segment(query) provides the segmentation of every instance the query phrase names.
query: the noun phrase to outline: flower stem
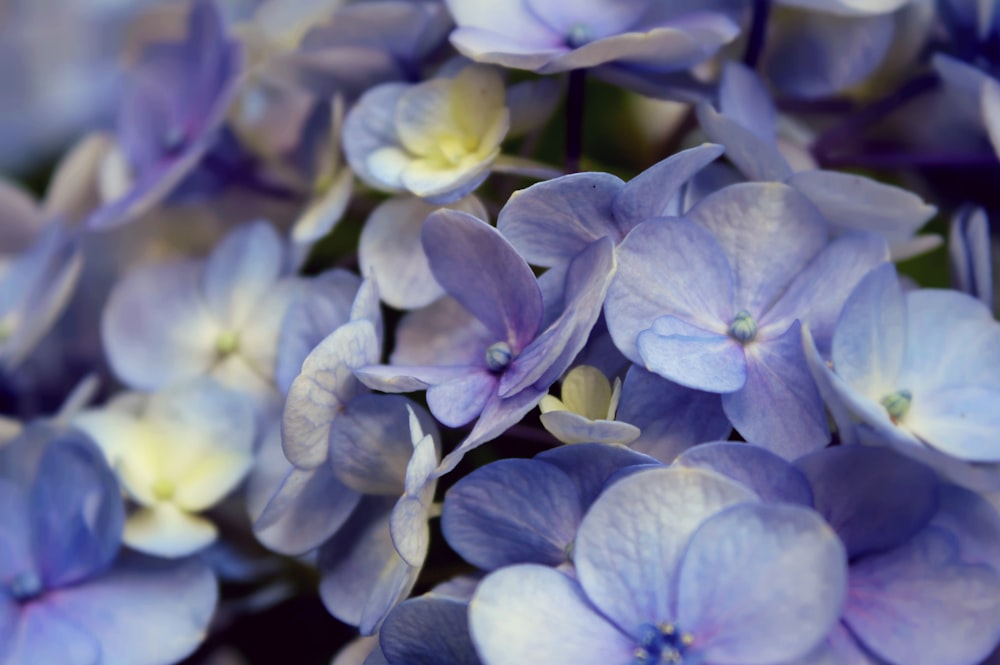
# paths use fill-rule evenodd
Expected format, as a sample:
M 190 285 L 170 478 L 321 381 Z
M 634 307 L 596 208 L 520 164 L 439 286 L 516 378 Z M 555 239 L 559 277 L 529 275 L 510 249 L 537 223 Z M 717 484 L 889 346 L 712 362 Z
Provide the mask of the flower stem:
M 744 53 L 743 62 L 751 69 L 756 68 L 763 50 L 767 29 L 767 25 L 771 11 L 771 0 L 754 0 L 751 25 L 746 49 Z
M 585 99 L 586 69 L 577 69 L 569 72 L 569 80 L 566 107 L 565 171 L 567 173 L 574 173 L 579 171 L 582 152 L 583 130 L 583 119 Z

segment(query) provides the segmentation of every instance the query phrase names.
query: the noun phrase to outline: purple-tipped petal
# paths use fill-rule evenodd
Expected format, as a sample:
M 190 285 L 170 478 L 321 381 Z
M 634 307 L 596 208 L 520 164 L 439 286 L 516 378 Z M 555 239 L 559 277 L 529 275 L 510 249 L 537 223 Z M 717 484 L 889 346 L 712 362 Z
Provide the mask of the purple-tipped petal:
M 467 452 L 499 436 L 522 419 L 530 411 L 534 408 L 545 394 L 547 390 L 537 390 L 533 388 L 526 388 L 510 398 L 503 399 L 495 395 L 490 397 L 472 430 L 458 446 L 444 457 L 439 466 L 435 475 L 439 477 L 452 470 L 461 460 Z
M 636 641 L 619 631 L 591 605 L 576 582 L 553 569 L 532 564 L 505 567 L 489 575 L 481 582 L 469 606 L 469 627 L 472 638 L 483 660 L 494 665 L 520 665 L 527 662 L 543 662 L 553 665 L 601 665 L 630 662 Z
M 389 361 L 394 365 L 425 366 L 468 366 L 472 365 L 483 366 L 485 362 L 485 350 L 496 341 L 488 329 L 453 298 L 445 297 L 424 308 L 408 313 L 396 328 L 396 344 Z
M 495 462 L 479 469 L 461 480 L 448 491 L 441 516 L 441 527 L 448 544 L 467 561 L 484 570 L 491 570 L 518 563 L 535 563 L 557 567 L 569 560 L 567 548 L 574 538 L 585 508 L 573 482 L 565 473 L 554 466 L 535 460 L 509 459 Z
M 652 619 L 661 620 L 673 618 L 673 601 L 672 578 L 692 535 L 705 519 L 730 505 L 757 499 L 751 491 L 712 472 L 677 468 L 656 468 L 638 472 L 609 486 L 586 515 L 577 534 L 574 561 L 580 583 L 593 605 L 623 630 L 635 630 Z
M 692 648 L 702 653 L 706 661 L 723 665 L 756 665 L 785 662 L 807 655 L 832 629 L 840 617 L 847 586 L 847 560 L 841 542 L 816 512 L 804 507 L 781 504 L 760 503 L 736 505 L 708 519 L 692 536 L 677 575 L 676 622 L 695 636 Z
M 436 280 L 448 293 L 458 301 L 496 336 L 496 340 L 508 343 L 519 353 L 537 334 L 542 315 L 542 298 L 535 277 L 525 261 L 496 230 L 481 220 L 461 211 L 443 210 L 431 215 L 425 222 L 422 234 L 423 245 Z

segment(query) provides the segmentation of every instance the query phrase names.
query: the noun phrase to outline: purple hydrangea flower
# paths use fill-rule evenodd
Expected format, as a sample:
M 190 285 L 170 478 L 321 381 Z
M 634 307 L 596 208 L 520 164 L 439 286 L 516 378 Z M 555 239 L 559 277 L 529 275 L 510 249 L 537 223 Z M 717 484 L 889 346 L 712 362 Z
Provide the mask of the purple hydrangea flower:
M 688 69 L 707 59 L 739 34 L 739 26 L 722 10 L 736 3 L 657 2 L 650 0 L 602 0 L 594 2 L 568 4 L 557 0 L 509 0 L 486 4 L 472 0 L 446 0 L 458 27 L 451 35 L 452 44 L 464 55 L 473 60 L 544 73 L 552 73 L 616 63 L 633 64 L 652 71 L 675 71 Z
M 604 305 L 608 326 L 616 345 L 628 359 L 663 377 L 693 389 L 722 394 L 722 407 L 736 430 L 750 442 L 766 444 L 790 459 L 822 446 L 830 439 L 822 404 L 801 347 L 800 323 L 807 322 L 826 343 L 842 304 L 858 279 L 889 257 L 884 241 L 874 234 L 850 233 L 828 243 L 826 221 L 806 198 L 786 185 L 748 183 L 730 186 L 706 198 L 681 219 L 652 219 L 635 228 L 618 249 L 619 268 Z
M 466 439 L 443 460 L 439 473 L 452 469 L 467 451 L 500 435 L 535 406 L 583 347 L 598 316 L 615 264 L 610 240 L 596 240 L 571 263 L 565 275 L 564 304 L 556 319 L 543 328 L 545 310 L 541 289 L 529 266 L 492 226 L 464 212 L 445 210 L 434 213 L 425 223 L 422 234 L 423 245 L 436 280 L 451 297 L 414 313 L 400 327 L 392 365 L 364 367 L 357 374 L 368 386 L 392 393 L 427 389 L 428 406 L 436 418 L 447 426 L 460 426 L 479 419 Z
M 106 168 L 117 172 L 114 198 L 91 215 L 86 222 L 91 229 L 111 228 L 136 219 L 163 201 L 192 172 L 213 145 L 236 91 L 241 64 L 241 52 L 237 43 L 228 38 L 223 20 L 213 0 L 197 0 L 193 3 L 184 42 L 153 44 L 145 50 L 130 77 L 119 108 L 116 132 L 117 149 Z
M 815 512 L 799 506 L 758 502 L 751 491 L 712 472 L 690 469 L 661 468 L 635 473 L 612 484 L 593 505 L 580 526 L 573 553 L 576 580 L 548 567 L 526 564 L 502 568 L 484 578 L 470 604 L 469 623 L 473 640 L 485 665 L 502 665 L 538 660 L 554 664 L 627 663 L 753 663 L 778 665 L 806 655 L 821 642 L 840 616 L 846 585 L 846 560 L 840 540 Z
M 33 663 L 167 665 L 186 657 L 203 639 L 217 601 L 216 581 L 209 568 L 198 559 L 166 563 L 141 557 L 117 557 L 125 515 L 117 482 L 102 454 L 90 440 L 75 432 L 59 432 L 38 424 L 28 428 L 21 437 L 0 449 L 0 498 L 5 509 L 0 514 L 0 663 Z
M 1000 422 L 995 406 L 1000 396 L 1000 326 L 980 300 L 955 291 L 925 289 L 903 292 L 894 268 L 886 264 L 861 281 L 844 306 L 832 338 L 832 368 L 823 362 L 815 348 L 811 349 L 812 366 L 824 388 L 843 440 L 878 439 L 925 460 L 962 482 L 961 463 L 1000 463 Z

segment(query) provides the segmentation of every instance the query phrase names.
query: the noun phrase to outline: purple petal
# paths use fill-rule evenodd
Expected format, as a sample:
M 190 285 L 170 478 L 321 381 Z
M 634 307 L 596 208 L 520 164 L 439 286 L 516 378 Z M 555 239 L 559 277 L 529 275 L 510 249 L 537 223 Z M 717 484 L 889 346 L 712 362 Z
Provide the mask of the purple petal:
M 726 156 L 744 176 L 753 180 L 782 182 L 792 174 L 791 167 L 772 141 L 766 141 L 736 120 L 716 111 L 707 103 L 702 103 L 697 108 L 697 115 L 700 125 L 709 139 L 724 146 Z
M 221 324 L 236 328 L 246 325 L 249 318 L 283 273 L 285 261 L 285 248 L 280 237 L 268 222 L 258 221 L 239 227 L 222 239 L 206 263 L 202 275 L 203 293 L 207 307 Z
M 328 455 L 330 428 L 334 418 L 346 403 L 366 390 L 352 374 L 353 369 L 369 365 L 377 361 L 380 353 L 376 342 L 374 329 L 370 322 L 362 320 L 346 324 L 335 330 L 312 351 L 303 363 L 302 370 L 290 387 L 282 420 L 282 443 L 287 459 L 300 468 L 314 468 L 326 461 Z
M 929 445 L 951 456 L 974 462 L 1000 462 L 1000 448 L 996 445 L 1000 434 L 1000 415 L 994 407 L 1000 399 L 1000 387 L 958 386 L 919 393 L 914 399 L 915 406 L 906 418 L 906 426 L 911 432 Z M 1000 339 L 999 333 L 995 338 Z
M 707 165 L 719 157 L 724 149 L 721 145 L 704 144 L 675 154 L 655 164 L 639 174 L 618 191 L 613 201 L 614 222 L 622 238 L 637 225 L 649 218 L 667 215 L 668 205 L 686 183 Z
M 490 397 L 472 430 L 458 446 L 444 457 L 436 472 L 438 477 L 452 470 L 461 460 L 467 452 L 499 436 L 522 419 L 530 411 L 534 408 L 545 394 L 547 390 L 537 390 L 533 388 L 528 388 L 507 399 L 503 399 L 496 395 Z
M 808 326 L 821 353 L 828 354 L 836 323 L 846 300 L 862 278 L 874 269 L 888 261 L 889 255 L 884 240 L 876 234 L 859 232 L 843 235 L 825 247 L 793 280 L 791 284 L 775 305 L 759 320 L 760 329 L 772 327 L 783 330 L 796 319 Z
M 32 530 L 27 495 L 23 488 L 6 478 L 0 478 L 0 503 L 6 507 L 0 517 L 0 579 L 5 586 L 18 575 L 23 573 L 37 574 L 32 548 Z M 4 624 L 0 619 L 0 627 Z M 0 600 L 0 606 L 5 601 Z
M 673 463 L 682 467 L 707 469 L 725 476 L 751 489 L 764 501 L 799 504 L 811 507 L 813 503 L 813 494 L 809 482 L 802 472 L 785 460 L 760 447 L 733 442 L 715 442 L 696 446 L 682 453 Z
M 124 510 L 117 478 L 108 466 L 103 454 L 89 438 L 71 430 L 46 443 L 30 492 L 30 515 L 36 562 L 44 585 L 49 588 L 68 586 L 108 569 L 119 550 L 124 519 Z M 20 439 L 24 443 L 39 443 Z
M 254 533 L 258 540 L 270 549 L 287 555 L 299 555 L 317 548 L 345 523 L 360 500 L 360 495 L 340 482 L 326 464 L 313 469 L 305 470 L 294 468 L 289 471 L 253 526 Z
M 342 621 L 358 626 L 363 635 L 373 634 L 391 609 L 408 595 L 412 588 L 419 570 L 407 565 L 395 550 L 390 534 L 389 521 L 394 501 L 389 497 L 366 497 L 344 527 L 321 548 L 318 564 L 321 574 L 320 595 L 328 611 Z
M 778 119 L 775 106 L 761 78 L 751 69 L 740 63 L 729 61 L 724 66 L 719 91 L 719 112 L 731 119 L 740 126 L 748 130 L 768 144 L 775 145 Z
M 486 370 L 471 369 L 462 375 L 430 387 L 427 393 L 428 407 L 437 419 L 443 424 L 450 427 L 460 427 L 470 422 L 482 413 L 491 397 L 496 395 L 498 381 L 495 375 Z
M 904 189 L 852 174 L 817 170 L 795 173 L 786 183 L 801 192 L 814 203 L 831 225 L 839 231 L 872 231 L 880 234 L 895 248 L 912 240 L 915 233 L 938 212 L 935 207 L 927 204 L 918 196 Z
M 555 466 L 534 460 L 508 459 L 492 463 L 475 471 L 462 479 L 447 492 L 441 517 L 441 527 L 448 544 L 468 562 L 485 571 L 519 563 L 534 563 L 555 566 L 568 562 L 568 547 L 574 537 L 585 510 L 573 481 Z
M 167 384 L 206 373 L 216 360 L 215 340 L 219 329 L 200 293 L 200 269 L 194 261 L 153 267 L 145 267 L 129 275 L 113 289 L 103 313 L 101 324 L 101 335 L 105 352 L 116 375 L 124 382 L 134 388 L 153 390 Z
M 952 284 L 957 289 L 978 298 L 989 308 L 993 309 L 992 259 L 990 255 L 989 222 L 985 212 L 980 208 L 962 210 L 952 218 L 949 237 L 949 251 L 951 263 Z M 1000 108 L 996 115 L 1000 118 Z
M 397 197 L 380 204 L 367 219 L 361 233 L 358 247 L 360 270 L 365 275 L 373 274 L 377 277 L 381 297 L 389 306 L 401 309 L 412 309 L 429 305 L 445 293 L 435 280 L 419 240 L 424 220 L 438 208 L 415 197 Z M 453 207 L 484 219 L 487 213 L 477 199 L 471 197 L 455 203 Z
M 283 393 L 287 393 L 294 379 L 300 372 L 305 358 L 330 332 L 349 320 L 352 302 L 361 282 L 357 276 L 345 270 L 336 269 L 322 274 L 307 282 L 305 287 L 290 304 L 285 313 L 278 342 L 275 376 L 276 383 Z
M 404 83 L 387 83 L 368 90 L 358 101 L 345 118 L 342 133 L 342 145 L 345 157 L 353 170 L 360 178 L 373 187 L 395 191 L 403 190 L 399 172 L 393 179 L 383 170 L 376 170 L 371 162 L 371 156 L 381 149 L 397 145 L 397 138 L 395 128 L 395 110 L 400 97 L 411 87 Z
M 615 270 L 615 256 L 612 242 L 608 238 L 594 242 L 573 260 L 566 275 L 564 309 L 560 316 L 529 344 L 513 361 L 500 379 L 499 392 L 501 397 L 509 397 L 530 386 L 546 390 L 565 372 L 584 346 L 598 318 Z
M 479 665 L 479 661 L 468 631 L 468 604 L 450 599 L 430 597 L 418 597 L 404 602 L 388 616 L 380 632 L 380 645 L 389 663 L 413 665 Z
M 887 448 L 860 446 L 841 446 L 822 450 L 797 460 L 796 465 L 807 477 L 812 488 L 815 508 L 841 537 L 851 558 L 896 547 L 907 541 L 926 525 L 938 507 L 937 491 L 939 482 L 935 473 L 929 468 Z
M 689 388 L 718 393 L 733 392 L 743 387 L 747 378 L 747 365 L 743 345 L 727 334 L 721 334 L 695 326 L 673 316 L 664 316 L 656 319 L 650 329 L 640 333 L 637 339 L 637 348 L 647 370 L 667 379 Z
M 537 335 L 542 315 L 542 297 L 535 278 L 529 267 L 508 242 L 492 227 L 469 214 L 458 211 L 442 210 L 431 215 L 425 222 L 422 236 L 424 248 L 437 282 L 493 333 L 498 341 L 507 342 L 518 353 Z
M 576 582 L 553 569 L 532 564 L 525 564 L 501 569 L 486 577 L 480 584 L 469 606 L 469 627 L 472 638 L 483 660 L 494 665 L 519 665 L 529 662 L 544 662 L 551 665 L 600 665 L 629 662 L 636 645 L 635 641 L 618 630 L 592 607 Z
M 515 36 L 497 33 L 488 28 L 462 26 L 462 20 L 455 19 L 459 26 L 450 35 L 451 44 L 463 55 L 477 62 L 495 64 L 510 68 L 523 69 L 534 71 L 545 71 L 548 65 L 561 55 L 567 53 L 569 49 L 562 45 L 560 37 L 547 31 L 538 34 L 539 28 L 534 28 L 527 34 L 522 33 Z M 516 5 L 508 3 L 503 6 L 505 10 Z M 455 4 L 454 0 L 449 5 Z
M 588 507 L 599 496 L 608 480 L 625 468 L 657 464 L 656 460 L 648 456 L 619 445 L 586 444 L 562 446 L 540 453 L 535 459 L 555 466 L 563 471 L 574 482 L 583 506 Z
M 476 319 L 453 298 L 445 297 L 424 308 L 408 313 L 397 326 L 395 347 L 389 361 L 395 365 L 427 366 L 468 365 L 485 366 L 485 351 L 495 340 L 489 330 Z
M 0 656 L 5 664 L 56 663 L 63 665 L 94 665 L 101 662 L 101 644 L 82 627 L 64 617 L 62 613 L 45 602 L 36 602 L 22 608 L 13 605 L 5 598 L 0 601 L 0 618 L 12 620 L 9 626 L 12 639 L 0 642 Z
M 866 392 L 887 394 L 898 389 L 897 382 L 907 346 L 906 306 L 894 266 L 887 264 L 873 271 L 860 282 L 845 303 L 833 336 L 831 353 L 837 375 L 851 386 Z
M 655 468 L 638 472 L 609 486 L 586 514 L 578 532 L 574 557 L 578 578 L 587 595 L 597 608 L 623 630 L 637 631 L 643 623 L 673 619 L 673 596 L 671 581 L 691 536 L 705 519 L 726 507 L 739 502 L 757 500 L 751 491 L 716 474 L 698 470 L 674 468 Z
M 514 194 L 500 212 L 497 221 L 497 228 L 527 261 L 535 265 L 548 267 L 568 262 L 598 238 L 611 237 L 617 244 L 625 235 L 616 227 L 611 204 L 625 185 L 618 177 L 604 173 L 576 173 L 535 184 Z
M 787 459 L 793 459 L 823 447 L 829 442 L 830 436 L 819 392 L 808 368 L 802 347 L 800 326 L 795 323 L 777 338 L 752 344 L 747 349 L 747 383 L 741 390 L 723 395 L 723 409 L 738 432 L 749 442 L 761 445 Z
M 677 316 L 694 325 L 719 332 L 723 331 L 735 314 L 732 301 L 733 285 L 729 266 L 717 241 L 702 228 L 685 220 L 657 219 L 642 224 L 633 230 L 617 250 L 618 270 L 607 293 L 605 312 L 608 328 L 616 345 L 626 357 L 638 364 L 643 365 L 636 346 L 638 334 L 651 327 L 655 319 L 667 315 Z
M 101 644 L 101 665 L 155 665 L 159 663 L 180 661 L 193 651 L 204 639 L 218 599 L 217 581 L 208 566 L 199 559 L 171 562 L 142 558 L 118 564 L 110 573 L 100 578 L 47 597 L 46 601 L 76 625 L 82 627 Z
M 729 664 L 786 662 L 807 655 L 829 633 L 840 617 L 847 585 L 847 560 L 839 539 L 812 509 L 784 504 L 738 504 L 708 519 L 693 535 L 677 574 L 677 623 L 695 636 L 692 648 L 702 653 L 707 662 Z
M 403 493 L 406 467 L 412 453 L 412 446 L 407 408 L 410 401 L 398 395 L 380 395 L 370 394 L 356 397 L 346 405 L 330 427 L 329 447 L 329 462 L 337 478 L 351 489 L 364 494 L 379 494 L 397 496 Z
M 646 453 L 665 463 L 669 463 L 686 449 L 698 443 L 726 438 L 733 429 L 722 409 L 721 400 L 717 394 L 692 390 L 668 381 L 634 365 L 626 375 L 617 417 L 622 421 L 631 423 L 641 430 L 640 437 L 630 444 L 633 449 Z
M 888 52 L 895 34 L 895 18 L 891 13 L 875 16 L 856 17 L 831 15 L 825 12 L 797 12 L 793 28 L 769 37 L 765 67 L 773 84 L 783 91 L 794 96 L 811 98 L 827 96 L 859 83 L 876 69 Z
M 850 591 L 844 619 L 855 635 L 870 649 L 881 657 L 893 662 L 976 663 L 990 654 L 1000 639 L 1000 615 L 995 611 L 1000 599 L 1000 579 L 994 569 L 985 566 L 964 564 L 958 557 L 958 544 L 952 534 L 930 526 L 904 546 L 884 554 L 868 557 L 851 566 Z
M 747 183 L 730 186 L 702 200 L 686 216 L 711 232 L 721 247 L 731 269 L 734 282 L 732 303 L 735 309 L 747 311 L 757 319 L 781 294 L 792 280 L 823 247 L 827 240 L 827 224 L 816 208 L 803 196 L 787 186 L 775 183 Z

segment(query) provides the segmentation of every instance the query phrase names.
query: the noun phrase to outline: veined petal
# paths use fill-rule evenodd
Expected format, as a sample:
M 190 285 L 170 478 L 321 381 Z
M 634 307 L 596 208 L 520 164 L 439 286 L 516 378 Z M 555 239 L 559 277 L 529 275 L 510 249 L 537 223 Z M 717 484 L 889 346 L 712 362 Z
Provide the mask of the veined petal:
M 469 626 L 473 641 L 484 660 L 495 665 L 518 665 L 528 662 L 544 662 L 553 665 L 599 665 L 630 662 L 636 641 L 613 626 L 590 603 L 575 581 L 551 568 L 532 564 L 505 567 L 491 574 L 481 582 L 469 606 Z

